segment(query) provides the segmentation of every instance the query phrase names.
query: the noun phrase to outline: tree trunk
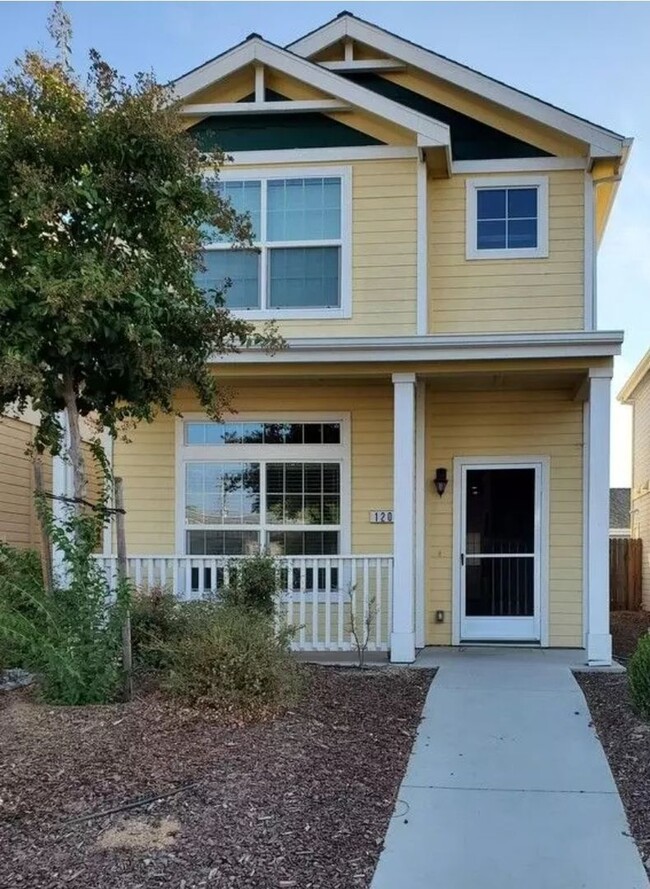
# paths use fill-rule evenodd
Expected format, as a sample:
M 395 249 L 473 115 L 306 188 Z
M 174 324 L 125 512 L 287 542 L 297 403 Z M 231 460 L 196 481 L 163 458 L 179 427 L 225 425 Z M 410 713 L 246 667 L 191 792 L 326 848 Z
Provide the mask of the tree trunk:
M 52 545 L 46 524 L 41 509 L 40 502 L 37 509 L 41 538 L 41 562 L 45 592 L 50 596 L 53 591 L 53 580 Z M 40 459 L 36 459 L 33 464 L 35 485 L 35 496 L 40 499 L 44 497 L 44 486 L 43 479 L 42 464 Z
M 78 501 L 84 499 L 86 488 L 85 462 L 82 447 L 82 442 L 80 426 L 80 420 L 73 381 L 71 377 L 65 377 L 63 383 L 63 396 L 67 418 L 69 435 L 68 456 L 72 467 L 73 483 L 73 496 Z
M 117 569 L 120 582 L 124 582 L 127 578 L 127 555 L 125 529 L 125 520 L 122 477 L 115 477 L 114 482 L 116 516 Z M 125 614 L 122 630 L 122 659 L 124 675 L 124 693 L 126 701 L 132 701 L 133 695 L 132 645 L 130 611 Z

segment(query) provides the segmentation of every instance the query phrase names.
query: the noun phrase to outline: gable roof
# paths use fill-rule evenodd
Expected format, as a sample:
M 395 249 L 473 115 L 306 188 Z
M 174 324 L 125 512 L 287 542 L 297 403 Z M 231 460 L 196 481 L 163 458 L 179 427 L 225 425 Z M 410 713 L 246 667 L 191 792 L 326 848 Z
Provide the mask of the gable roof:
M 629 529 L 630 525 L 631 488 L 610 488 L 609 523 L 609 527 L 613 529 Z
M 620 402 L 630 404 L 635 391 L 638 387 L 650 374 L 650 348 L 637 365 L 619 393 L 617 397 Z
M 309 57 L 346 37 L 354 39 L 481 97 L 517 112 L 589 145 L 592 157 L 624 156 L 632 141 L 609 129 L 593 123 L 466 66 L 394 34 L 347 12 L 342 12 L 334 19 L 287 46 L 292 52 L 305 57 Z
M 265 40 L 258 35 L 252 34 L 246 40 L 175 80 L 172 84 L 177 99 L 187 99 L 204 88 L 246 66 L 256 62 L 279 70 L 292 77 L 359 108 L 415 133 L 419 148 L 444 148 L 450 153 L 450 131 L 448 126 L 416 111 L 375 93 L 304 58 Z

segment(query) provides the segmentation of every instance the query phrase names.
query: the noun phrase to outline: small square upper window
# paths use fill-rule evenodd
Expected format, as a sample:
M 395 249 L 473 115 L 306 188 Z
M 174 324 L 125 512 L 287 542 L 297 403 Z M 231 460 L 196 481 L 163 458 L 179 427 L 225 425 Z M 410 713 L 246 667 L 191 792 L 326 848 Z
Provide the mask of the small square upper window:
M 547 180 L 540 180 L 521 182 L 486 179 L 482 180 L 469 180 L 467 184 L 467 246 L 466 255 L 468 259 L 538 258 L 548 256 L 547 209 Z

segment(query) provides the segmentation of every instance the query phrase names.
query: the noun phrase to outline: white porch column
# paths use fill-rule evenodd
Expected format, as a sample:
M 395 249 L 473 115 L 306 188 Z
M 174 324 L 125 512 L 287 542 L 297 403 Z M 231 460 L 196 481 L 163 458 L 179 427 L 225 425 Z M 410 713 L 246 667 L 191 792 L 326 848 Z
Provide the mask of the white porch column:
M 394 547 L 392 621 L 390 641 L 390 661 L 397 663 L 411 663 L 415 658 L 415 611 L 414 604 L 415 582 L 415 507 L 416 495 L 415 450 L 416 437 L 415 408 L 416 375 L 411 373 L 395 373 L 392 377 L 394 388 Z
M 610 449 L 610 397 L 611 369 L 590 369 L 589 390 L 589 400 L 585 407 L 587 414 L 585 429 L 587 434 L 586 449 L 586 492 L 587 496 L 586 533 L 586 636 L 587 660 L 590 665 L 610 665 L 612 657 L 612 648 L 609 621 L 609 471 Z

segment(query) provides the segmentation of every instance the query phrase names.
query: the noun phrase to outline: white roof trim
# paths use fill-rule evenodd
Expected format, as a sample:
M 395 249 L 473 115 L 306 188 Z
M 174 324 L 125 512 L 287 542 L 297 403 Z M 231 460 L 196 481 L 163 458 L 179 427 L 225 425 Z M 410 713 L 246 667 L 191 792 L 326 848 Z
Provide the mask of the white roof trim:
M 326 113 L 343 112 L 351 110 L 351 105 L 333 99 L 323 99 L 319 100 L 259 101 L 197 104 L 186 104 L 181 107 L 180 115 L 190 117 L 203 117 L 211 115 L 272 114 L 291 112 L 322 112 Z
M 622 331 L 592 332 L 486 335 L 459 336 L 455 335 L 395 337 L 372 337 L 304 338 L 287 340 L 287 349 L 271 355 L 258 348 L 211 358 L 214 363 L 277 364 L 342 363 L 405 362 L 508 359 L 585 358 L 609 357 L 620 354 L 623 335 Z
M 620 156 L 623 150 L 624 139 L 597 125 L 588 122 L 455 62 L 403 39 L 369 23 L 350 15 L 342 15 L 321 28 L 288 45 L 291 52 L 305 57 L 309 57 L 345 37 L 355 39 L 406 63 L 432 74 L 484 98 L 490 100 L 590 145 L 592 156 Z
M 650 374 L 650 350 L 648 350 L 637 365 L 617 396 L 618 400 L 625 404 L 630 404 L 633 395 L 638 386 L 644 381 L 646 375 Z
M 224 78 L 248 64 L 256 62 L 272 67 L 348 103 L 418 134 L 418 146 L 423 147 L 450 147 L 450 131 L 448 126 L 375 93 L 288 51 L 269 43 L 258 37 L 253 37 L 176 80 L 173 85 L 177 99 L 186 99 L 200 90 Z

